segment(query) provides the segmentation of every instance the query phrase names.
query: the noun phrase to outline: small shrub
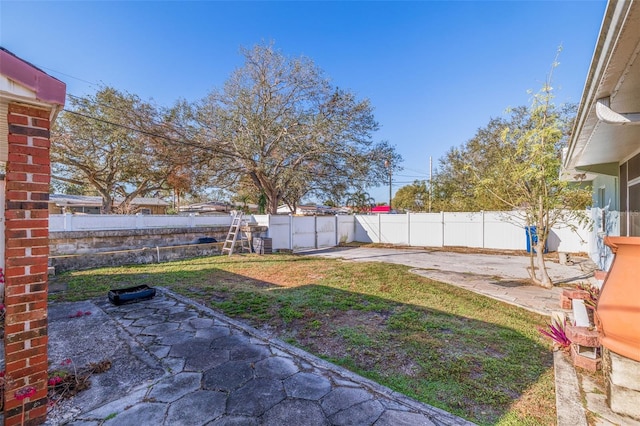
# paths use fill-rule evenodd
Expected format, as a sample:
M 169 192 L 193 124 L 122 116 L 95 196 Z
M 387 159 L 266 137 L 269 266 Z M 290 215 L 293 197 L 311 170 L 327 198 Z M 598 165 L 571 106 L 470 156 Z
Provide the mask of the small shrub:
M 591 285 L 587 283 L 577 285 L 578 288 L 587 292 L 590 298 L 583 300 L 586 307 L 592 310 L 595 310 L 600 293 L 600 288 Z

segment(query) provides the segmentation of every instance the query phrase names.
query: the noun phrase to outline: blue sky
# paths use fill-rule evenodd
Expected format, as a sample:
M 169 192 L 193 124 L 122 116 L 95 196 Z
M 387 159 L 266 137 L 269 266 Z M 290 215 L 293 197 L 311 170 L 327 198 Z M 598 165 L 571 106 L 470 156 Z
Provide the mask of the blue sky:
M 76 96 L 94 92 L 98 83 L 113 86 L 169 107 L 179 98 L 195 100 L 205 96 L 213 87 L 221 87 L 234 68 L 243 65 L 238 48 L 271 41 L 287 56 L 310 56 L 326 73 L 334 84 L 371 100 L 381 127 L 374 140 L 389 140 L 403 157 L 405 170 L 394 176 L 393 191 L 415 179 L 428 179 L 430 155 L 435 165 L 451 146 L 461 146 L 493 117 L 503 114 L 506 108 L 530 103 L 527 91 L 540 89 L 560 44 L 564 47 L 554 76 L 557 103 L 579 101 L 606 5 L 604 1 L 530 1 L 368 2 L 364 1 L 304 2 L 193 2 L 163 1 L 125 2 L 53 1 L 41 2 L 0 0 L 0 45 L 66 83 L 68 93 Z M 371 188 L 370 194 L 379 201 L 388 200 L 388 187 Z

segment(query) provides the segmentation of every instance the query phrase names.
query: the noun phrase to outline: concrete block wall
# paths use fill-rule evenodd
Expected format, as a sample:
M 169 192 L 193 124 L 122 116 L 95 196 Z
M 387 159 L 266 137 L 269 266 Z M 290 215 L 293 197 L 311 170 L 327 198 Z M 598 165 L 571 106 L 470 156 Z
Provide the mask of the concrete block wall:
M 25 424 L 40 424 L 46 419 L 47 397 L 47 266 L 49 250 L 48 243 L 48 212 L 47 205 L 50 177 L 49 140 L 50 110 L 10 102 L 8 109 L 8 158 L 6 174 L 5 225 L 5 303 L 6 307 L 4 348 L 5 352 L 5 376 L 7 383 L 4 396 L 5 426 L 18 425 L 24 419 Z M 21 392 L 29 396 L 23 399 L 15 398 Z
M 198 238 L 205 237 L 214 237 L 218 241 L 225 241 L 229 226 L 212 226 L 210 227 L 176 228 L 158 228 L 118 230 L 55 232 L 49 233 L 50 256 L 78 255 L 147 248 L 164 247 L 189 244 Z

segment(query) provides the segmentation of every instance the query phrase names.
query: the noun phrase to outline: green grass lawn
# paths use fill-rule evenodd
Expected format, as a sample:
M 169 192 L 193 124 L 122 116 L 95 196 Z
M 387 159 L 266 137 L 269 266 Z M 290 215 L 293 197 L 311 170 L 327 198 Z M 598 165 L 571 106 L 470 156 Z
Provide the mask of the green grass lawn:
M 54 300 L 74 300 L 105 297 L 108 289 L 142 284 L 167 287 L 257 328 L 275 333 L 281 339 L 416 399 L 448 411 L 480 424 L 523 425 L 555 425 L 556 416 L 552 353 L 551 345 L 539 336 L 536 327 L 544 325 L 545 317 L 474 293 L 409 273 L 406 266 L 377 263 L 360 263 L 294 255 L 210 257 L 170 263 L 89 270 L 62 274 L 54 280 L 67 286 L 67 291 L 50 296 Z

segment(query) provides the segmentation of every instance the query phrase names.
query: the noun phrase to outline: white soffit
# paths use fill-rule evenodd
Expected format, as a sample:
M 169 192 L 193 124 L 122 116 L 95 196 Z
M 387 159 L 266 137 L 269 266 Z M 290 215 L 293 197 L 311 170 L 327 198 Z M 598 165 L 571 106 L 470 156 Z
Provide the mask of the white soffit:
M 586 83 L 574 135 L 570 143 L 570 155 L 564 165 L 569 169 L 597 164 L 621 161 L 640 148 L 640 126 L 629 125 L 640 117 L 640 96 L 640 20 L 640 4 L 636 2 L 612 2 L 607 10 L 589 74 L 591 80 Z M 609 98 L 609 105 L 601 100 Z

